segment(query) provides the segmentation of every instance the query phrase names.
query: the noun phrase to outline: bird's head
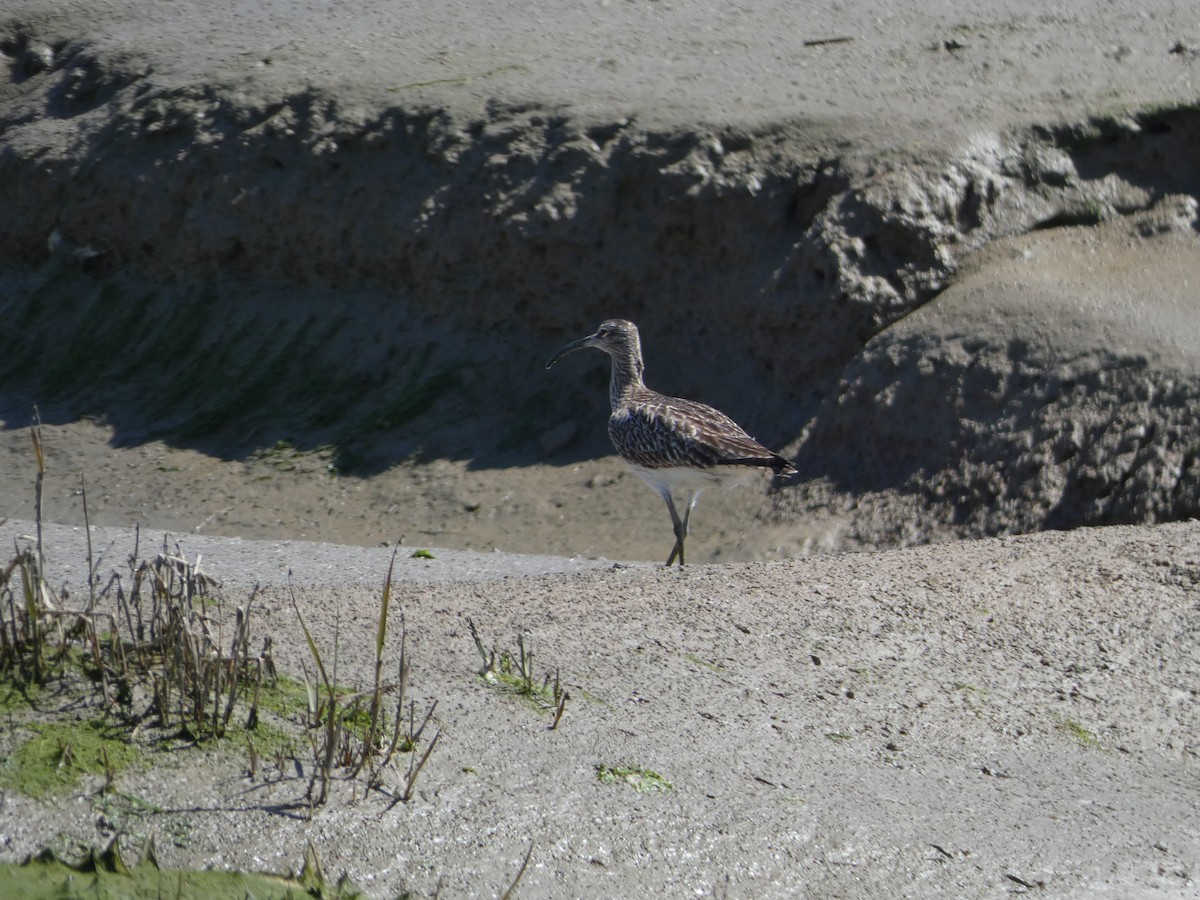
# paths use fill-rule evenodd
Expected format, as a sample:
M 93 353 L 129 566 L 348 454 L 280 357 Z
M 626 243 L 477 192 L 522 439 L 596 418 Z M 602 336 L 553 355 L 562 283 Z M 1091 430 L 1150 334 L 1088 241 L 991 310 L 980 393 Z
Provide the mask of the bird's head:
M 567 344 L 554 353 L 547 363 L 545 368 L 550 369 L 564 356 L 577 350 L 590 347 L 604 351 L 616 359 L 631 357 L 639 361 L 641 357 L 640 341 L 637 327 L 628 320 L 612 319 L 602 323 L 595 333 Z

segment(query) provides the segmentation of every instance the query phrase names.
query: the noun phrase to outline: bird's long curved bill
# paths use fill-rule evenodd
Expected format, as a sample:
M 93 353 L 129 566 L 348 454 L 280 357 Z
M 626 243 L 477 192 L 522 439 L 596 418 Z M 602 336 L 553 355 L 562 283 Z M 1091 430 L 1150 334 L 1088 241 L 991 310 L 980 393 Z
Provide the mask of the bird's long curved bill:
M 564 346 L 554 353 L 546 364 L 546 369 L 552 368 L 561 358 L 570 353 L 589 346 L 595 335 L 589 335 L 589 336 L 572 342 Z

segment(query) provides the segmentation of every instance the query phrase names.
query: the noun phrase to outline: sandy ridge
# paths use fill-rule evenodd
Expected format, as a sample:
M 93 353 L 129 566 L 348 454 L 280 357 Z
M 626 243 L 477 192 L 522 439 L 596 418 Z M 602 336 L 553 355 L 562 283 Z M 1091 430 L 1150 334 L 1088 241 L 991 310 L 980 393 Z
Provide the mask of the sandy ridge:
M 532 840 L 535 860 L 522 882 L 523 896 L 725 893 L 730 896 L 1008 896 L 1017 884 L 1038 885 L 1046 896 L 1190 896 L 1199 855 L 1196 698 L 1200 527 L 1187 525 L 1107 528 L 764 564 L 689 567 L 682 572 L 640 567 L 474 581 L 405 581 L 399 585 L 419 703 L 437 698 L 443 736 L 415 801 L 376 820 L 379 804 L 345 795 L 307 821 L 287 813 L 305 781 L 232 778 L 227 761 L 184 771 L 170 765 L 124 780 L 123 787 L 171 811 L 159 824 L 186 830 L 187 842 L 162 854 L 173 864 L 289 867 L 312 838 L 330 870 L 344 868 L 376 897 L 405 888 L 485 897 L 503 889 Z M 558 668 L 574 698 L 560 728 L 474 679 L 478 662 L 466 618 L 498 644 L 524 632 L 542 666 Z M 367 677 L 377 586 L 299 587 L 297 595 L 316 634 L 342 634 L 341 664 L 347 678 Z M 4 856 L 17 859 L 60 829 L 88 841 L 104 837 L 72 809 L 9 797 L 3 812 Z M 284 669 L 297 668 L 304 649 L 286 591 L 274 587 L 259 594 L 257 623 L 274 635 Z M 640 765 L 662 773 L 675 786 L 667 794 L 642 794 L 596 780 L 596 765 Z M 229 543 L 239 565 L 273 567 L 279 544 Z

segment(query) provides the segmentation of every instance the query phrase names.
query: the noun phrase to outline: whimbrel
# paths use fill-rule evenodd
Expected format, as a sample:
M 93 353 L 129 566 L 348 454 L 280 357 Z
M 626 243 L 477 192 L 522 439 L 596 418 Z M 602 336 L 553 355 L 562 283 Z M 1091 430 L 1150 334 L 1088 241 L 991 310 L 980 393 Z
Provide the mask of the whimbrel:
M 667 396 L 646 388 L 643 379 L 644 366 L 638 330 L 631 321 L 607 320 L 593 334 L 565 345 L 547 361 L 547 370 L 572 351 L 590 347 L 605 351 L 611 359 L 609 436 L 619 454 L 645 482 L 663 498 L 671 515 L 676 541 L 665 565 L 684 564 L 684 543 L 688 533 L 690 515 L 703 489 L 714 485 L 736 483 L 755 470 L 770 469 L 777 475 L 792 475 L 798 470 L 787 460 L 766 448 L 721 411 L 697 402 Z M 676 503 L 676 495 L 684 501 L 682 518 Z

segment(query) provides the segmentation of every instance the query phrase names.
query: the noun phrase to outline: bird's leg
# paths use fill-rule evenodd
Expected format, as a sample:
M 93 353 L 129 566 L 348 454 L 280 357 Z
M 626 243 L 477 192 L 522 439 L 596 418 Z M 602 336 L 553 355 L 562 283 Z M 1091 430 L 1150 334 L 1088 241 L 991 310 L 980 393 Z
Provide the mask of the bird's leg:
M 676 541 L 673 549 L 664 566 L 669 568 L 678 557 L 680 567 L 684 565 L 684 539 L 687 533 L 686 520 L 681 520 L 669 491 L 663 490 L 662 495 L 667 505 L 672 519 Z
M 690 514 L 695 507 L 701 493 L 700 489 L 689 492 L 687 506 L 683 518 L 683 530 L 685 538 L 690 533 L 689 526 Z
M 689 492 L 685 511 L 681 522 L 674 508 L 673 503 L 669 504 L 672 510 L 677 540 L 676 547 L 667 563 L 669 568 L 677 550 L 680 567 L 684 566 L 684 540 L 688 536 L 690 515 L 696 504 L 700 494 L 699 490 Z

